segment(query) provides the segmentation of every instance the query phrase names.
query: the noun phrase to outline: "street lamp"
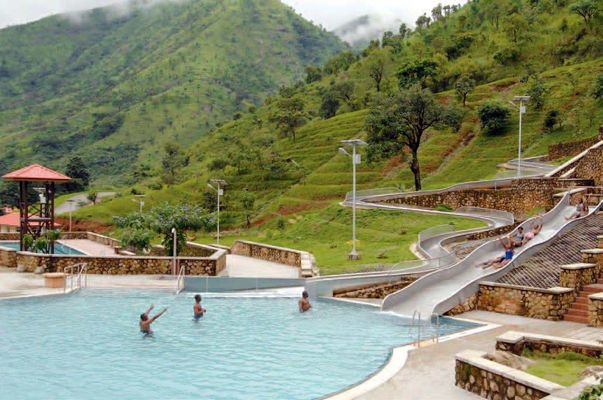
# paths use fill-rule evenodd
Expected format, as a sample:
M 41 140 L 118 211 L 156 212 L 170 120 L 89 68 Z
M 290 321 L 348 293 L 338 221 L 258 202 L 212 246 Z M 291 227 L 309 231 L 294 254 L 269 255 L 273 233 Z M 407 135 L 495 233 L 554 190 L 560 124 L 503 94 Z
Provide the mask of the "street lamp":
M 353 190 L 352 209 L 353 213 L 352 230 L 353 235 L 352 242 L 353 249 L 349 255 L 349 260 L 358 260 L 360 257 L 356 249 L 356 166 L 361 163 L 361 155 L 357 153 L 357 147 L 362 146 L 366 146 L 367 143 L 359 139 L 342 140 L 341 143 L 345 146 L 352 146 L 352 155 L 343 147 L 339 148 L 339 152 L 352 158 L 353 172 Z
M 69 232 L 72 232 L 72 217 L 73 205 L 75 201 L 76 200 L 70 199 L 66 202 L 69 203 Z
M 208 187 L 213 190 L 217 193 L 217 244 L 220 244 L 220 198 L 224 193 L 223 187 L 227 185 L 227 182 L 221 179 L 211 179 Z M 212 182 L 216 186 L 211 185 Z
M 176 275 L 177 249 L 177 231 L 175 227 L 173 227 L 171 231 L 172 235 L 173 245 L 173 275 Z
M 517 177 L 519 178 L 521 177 L 522 147 L 522 117 L 526 112 L 526 107 L 523 103 L 529 101 L 531 97 L 529 96 L 516 96 L 513 98 L 513 102 L 519 102 L 519 132 L 518 155 L 518 166 Z
M 142 214 L 145 203 L 142 199 L 146 196 L 144 195 L 135 195 L 134 197 L 138 198 L 136 199 L 132 199 L 132 201 L 140 203 L 139 204 L 139 213 Z

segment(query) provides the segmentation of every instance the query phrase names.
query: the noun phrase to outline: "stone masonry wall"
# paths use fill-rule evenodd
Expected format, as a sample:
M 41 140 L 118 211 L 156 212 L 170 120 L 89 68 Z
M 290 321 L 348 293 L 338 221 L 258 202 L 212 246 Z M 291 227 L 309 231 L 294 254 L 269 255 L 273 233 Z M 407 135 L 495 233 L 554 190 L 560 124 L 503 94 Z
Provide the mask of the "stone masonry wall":
M 576 294 L 573 289 L 563 288 L 544 289 L 523 287 L 490 282 L 485 282 L 480 284 L 477 308 L 483 310 L 540 319 L 555 320 L 553 321 L 561 320 L 576 298 Z
M 601 146 L 588 152 L 579 162 L 576 167 L 575 173 L 576 177 L 583 179 L 592 179 L 596 186 L 603 186 L 603 146 Z
M 231 250 L 231 254 L 236 255 L 240 255 L 264 260 L 296 267 L 301 268 L 301 252 L 296 250 L 284 248 L 246 241 L 236 241 Z
M 527 386 L 499 375 L 469 364 L 457 359 L 455 371 L 455 385 L 474 393 L 484 398 L 496 400 L 537 400 L 547 396 L 549 394 Z
M 478 295 L 474 294 L 466 299 L 464 302 L 452 308 L 452 309 L 445 313 L 445 315 L 450 316 L 454 316 L 462 314 L 471 311 L 476 310 L 478 302 Z
M 579 268 L 575 268 L 570 265 L 561 267 L 560 278 L 560 286 L 573 289 L 577 292 L 581 291 L 583 287 L 597 282 L 600 274 L 600 268 L 595 264 L 588 266 L 590 264 L 583 264 L 585 265 Z
M 121 275 L 156 274 L 172 274 L 172 257 L 130 257 L 116 256 L 104 257 L 82 256 L 49 255 L 21 252 L 17 254 L 17 265 L 28 272 L 34 272 L 38 267 L 42 267 L 45 272 L 61 272 L 68 266 L 80 263 L 87 263 L 89 274 Z M 186 266 L 186 275 L 215 276 L 225 267 L 225 252 L 221 257 L 203 258 L 178 258 L 178 267 Z
M 588 317 L 589 325 L 595 327 L 603 327 L 603 294 L 598 294 L 589 296 L 588 309 Z
M 590 138 L 578 141 L 568 142 L 550 145 L 549 144 L 548 153 L 547 161 L 556 160 L 564 157 L 575 156 L 586 150 L 598 142 L 598 141 L 603 140 L 600 136 L 595 136 Z
M 410 276 L 404 277 L 395 281 L 381 284 L 363 285 L 359 287 L 348 288 L 333 291 L 333 296 L 343 298 L 354 298 L 377 299 L 382 299 L 390 294 L 398 291 L 406 287 L 418 279 L 418 276 Z
M 542 207 L 548 210 L 554 206 L 553 195 L 557 186 L 557 178 L 528 178 L 513 181 L 510 187 L 499 189 L 471 189 L 434 193 L 403 195 L 387 198 L 380 202 L 392 204 L 401 204 L 429 208 L 433 208 L 439 205 L 446 205 L 452 209 L 456 209 L 465 206 L 502 210 L 515 214 L 519 219 L 535 208 Z
M 15 268 L 16 266 L 16 250 L 12 249 L 4 248 L 0 247 L 0 266 L 4 267 L 8 267 Z
M 557 341 L 553 339 L 537 338 L 526 338 L 515 343 L 510 343 L 498 340 L 496 344 L 496 350 L 510 352 L 517 355 L 522 355 L 524 350 L 537 351 L 544 353 L 557 354 L 567 352 L 573 352 L 596 358 L 600 357 L 602 353 L 601 349 L 594 348 L 589 346 L 584 346 L 577 343 L 573 344 L 568 341 Z

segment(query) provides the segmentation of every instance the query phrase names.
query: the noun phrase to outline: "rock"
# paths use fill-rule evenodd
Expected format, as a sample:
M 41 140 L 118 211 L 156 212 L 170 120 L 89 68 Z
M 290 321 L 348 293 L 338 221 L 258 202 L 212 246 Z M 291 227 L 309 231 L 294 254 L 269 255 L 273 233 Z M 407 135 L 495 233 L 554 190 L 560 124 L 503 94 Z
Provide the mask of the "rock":
M 487 359 L 509 367 L 520 370 L 525 371 L 528 367 L 534 363 L 534 361 L 524 357 L 519 356 L 509 352 L 501 351 L 496 350 L 494 353 L 488 354 L 485 358 Z
M 507 398 L 512 399 L 515 397 L 515 387 L 512 385 L 507 388 Z
M 603 375 L 603 366 L 589 366 L 580 373 L 580 377 L 582 378 L 593 377 L 597 377 Z

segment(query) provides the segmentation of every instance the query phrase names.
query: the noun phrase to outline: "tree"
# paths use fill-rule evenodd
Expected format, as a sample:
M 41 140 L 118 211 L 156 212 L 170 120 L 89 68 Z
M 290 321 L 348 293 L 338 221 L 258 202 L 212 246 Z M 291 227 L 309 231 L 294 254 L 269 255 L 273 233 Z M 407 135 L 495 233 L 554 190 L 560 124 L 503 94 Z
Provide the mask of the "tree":
M 403 23 L 400 25 L 399 32 L 399 36 L 403 39 L 404 39 L 411 33 L 411 29 L 409 29 L 405 23 Z
M 300 97 L 292 97 L 290 98 L 281 98 L 277 104 L 277 109 L 270 118 L 271 122 L 274 123 L 282 136 L 292 138 L 295 142 L 297 129 L 306 123 L 308 115 L 305 110 L 305 103 Z
M 245 192 L 241 199 L 241 208 L 243 209 L 246 220 L 246 224 L 247 228 L 251 228 L 251 217 L 253 214 L 254 209 L 256 200 L 256 196 L 250 192 Z
M 422 186 L 418 153 L 424 133 L 428 129 L 432 127 L 452 126 L 457 128 L 463 116 L 456 109 L 439 104 L 429 90 L 423 88 L 419 85 L 414 85 L 410 89 L 399 92 L 391 96 L 380 95 L 372 105 L 366 121 L 366 128 L 369 135 L 369 144 L 379 146 L 384 141 L 395 141 L 394 148 L 402 149 L 405 145 L 411 152 L 410 168 L 414 176 L 416 190 L 421 190 Z
M 548 111 L 545 117 L 544 123 L 544 127 L 545 131 L 550 132 L 554 131 L 555 124 L 556 126 L 559 122 L 560 111 L 556 110 L 551 110 L 549 111 Z
M 443 17 L 442 10 L 442 5 L 440 4 L 439 3 L 436 7 L 432 8 L 431 13 L 432 19 L 435 23 Z
M 373 62 L 369 66 L 369 76 L 374 80 L 377 91 L 380 92 L 381 90 L 381 83 L 384 77 L 385 71 L 385 61 L 381 58 L 379 58 Z
M 78 192 L 83 191 L 87 188 L 89 184 L 90 176 L 88 170 L 81 157 L 75 156 L 70 159 L 66 167 L 66 175 L 72 178 L 72 180 L 64 185 L 65 191 L 70 192 Z
M 436 75 L 438 66 L 436 62 L 429 60 L 419 60 L 421 61 L 408 62 L 398 71 L 397 75 L 401 89 L 408 88 L 418 82 L 425 88 L 428 78 L 434 78 Z
M 98 200 L 98 193 L 96 190 L 92 190 L 87 193 L 87 199 L 95 205 Z
M 504 132 L 504 131 L 508 125 L 510 114 L 509 108 L 499 103 L 493 102 L 487 102 L 478 109 L 478 115 L 480 119 L 482 128 L 486 134 L 495 135 Z
M 322 70 L 320 67 L 316 66 L 309 66 L 305 68 L 306 75 L 305 82 L 308 84 L 318 81 L 322 79 Z
M 340 106 L 340 100 L 338 95 L 332 90 L 326 90 L 323 95 L 321 105 L 319 111 L 319 115 L 324 119 L 328 119 L 334 117 L 337 113 Z
M 199 207 L 186 204 L 174 205 L 166 203 L 161 206 L 152 209 L 149 215 L 149 227 L 156 232 L 163 236 L 162 243 L 166 250 L 168 256 L 173 256 L 173 238 L 172 229 L 176 228 L 176 251 L 179 254 L 186 244 L 186 236 L 185 232 L 188 230 L 194 230 L 203 228 L 207 230 L 213 228 L 213 220 Z
M 457 81 L 455 85 L 455 90 L 458 97 L 462 102 L 463 106 L 465 108 L 468 95 L 474 90 L 476 85 L 476 81 L 469 76 L 465 74 L 460 77 Z
M 514 13 L 504 18 L 504 29 L 505 33 L 509 36 L 514 43 L 518 43 L 519 40 L 524 33 L 529 31 L 529 25 L 526 19 L 522 14 Z
M 188 165 L 190 160 L 189 156 L 185 155 L 180 146 L 175 143 L 167 142 L 164 147 L 164 155 L 162 161 L 163 172 L 162 177 L 164 182 L 169 185 L 176 182 L 180 173 L 180 169 Z
M 596 0 L 581 0 L 575 3 L 570 6 L 570 11 L 582 17 L 587 25 L 590 25 L 591 20 L 598 14 L 599 10 L 598 4 L 597 4 Z
M 417 20 L 416 21 L 416 28 L 419 30 L 429 27 L 431 20 L 426 14 L 422 14 L 424 15 L 419 16 Z
M 548 94 L 548 89 L 544 85 L 541 79 L 535 80 L 527 91 L 527 95 L 531 96 L 531 102 L 536 110 L 541 110 L 545 103 L 545 99 L 547 92 Z

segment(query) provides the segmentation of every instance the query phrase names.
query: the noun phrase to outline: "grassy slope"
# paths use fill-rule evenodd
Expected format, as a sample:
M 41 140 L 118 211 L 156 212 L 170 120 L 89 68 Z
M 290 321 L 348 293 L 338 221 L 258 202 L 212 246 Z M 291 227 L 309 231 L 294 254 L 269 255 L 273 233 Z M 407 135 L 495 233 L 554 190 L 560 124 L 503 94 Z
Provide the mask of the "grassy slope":
M 102 183 L 117 183 L 136 162 L 154 169 L 157 165 L 156 153 L 167 140 L 187 145 L 213 128 L 214 124 L 230 118 L 234 112 L 258 103 L 278 86 L 290 83 L 301 76 L 305 65 L 322 61 L 344 47 L 336 38 L 305 21 L 278 1 L 241 1 L 191 0 L 182 2 L 164 4 L 138 10 L 127 16 L 117 16 L 109 9 L 98 9 L 84 16 L 79 25 L 59 16 L 0 31 L 0 135 L 9 145 L 0 149 L 0 170 L 8 169 L 24 161 L 42 161 L 60 169 L 65 165 L 64 157 L 79 153 L 93 168 L 94 177 Z M 106 138 L 94 134 L 94 112 L 123 116 L 123 126 Z
M 546 353 L 535 352 L 523 354 L 536 362 L 527 369 L 528 373 L 564 386 L 569 386 L 581 380 L 580 374 L 586 368 L 590 366 L 603 365 L 603 359 L 589 357 L 579 354 L 570 352 L 553 355 Z

